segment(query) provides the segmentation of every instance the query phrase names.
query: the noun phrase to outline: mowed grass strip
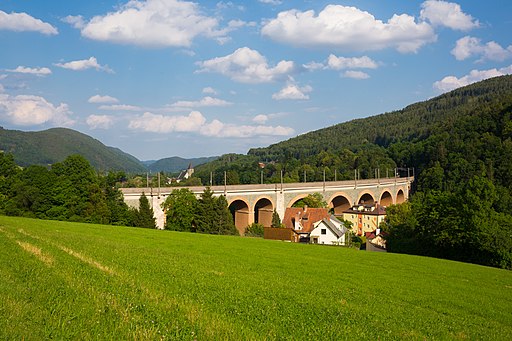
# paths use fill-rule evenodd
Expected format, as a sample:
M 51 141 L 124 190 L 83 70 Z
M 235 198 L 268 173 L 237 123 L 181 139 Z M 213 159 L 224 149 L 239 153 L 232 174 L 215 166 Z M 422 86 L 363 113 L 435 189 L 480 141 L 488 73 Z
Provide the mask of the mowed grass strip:
M 512 339 L 512 272 L 474 265 L 413 256 L 367 252 L 335 247 L 293 244 L 252 238 L 226 237 L 119 227 L 0 217 L 0 301 L 0 339 L 39 339 L 43 338 L 90 339 L 431 339 Z M 31 246 L 52 260 L 51 267 L 34 253 L 20 247 L 20 243 Z

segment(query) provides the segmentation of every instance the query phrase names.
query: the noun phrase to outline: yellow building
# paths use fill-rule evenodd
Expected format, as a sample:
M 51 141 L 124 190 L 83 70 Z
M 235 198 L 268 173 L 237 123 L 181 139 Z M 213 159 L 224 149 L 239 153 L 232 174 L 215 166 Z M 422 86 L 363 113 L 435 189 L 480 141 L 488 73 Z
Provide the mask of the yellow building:
M 352 230 L 356 235 L 360 236 L 364 236 L 368 232 L 372 232 L 379 228 L 380 223 L 384 220 L 386 216 L 386 212 L 385 207 L 381 206 L 378 204 L 372 205 L 368 205 L 361 204 L 353 206 L 349 209 L 343 212 L 343 219 L 346 221 L 352 222 Z

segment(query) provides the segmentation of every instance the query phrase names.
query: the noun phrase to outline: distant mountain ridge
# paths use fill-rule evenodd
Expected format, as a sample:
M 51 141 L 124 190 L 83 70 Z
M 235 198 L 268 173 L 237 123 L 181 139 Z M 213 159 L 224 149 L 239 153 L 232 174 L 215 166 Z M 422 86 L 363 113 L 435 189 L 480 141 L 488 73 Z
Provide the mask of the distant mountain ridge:
M 146 168 L 138 159 L 124 152 L 117 148 L 105 146 L 103 143 L 87 135 L 71 129 L 63 128 L 52 128 L 44 131 L 28 132 L 14 130 L 0 129 L 0 150 L 13 154 L 17 164 L 24 167 L 35 164 L 40 165 L 49 165 L 63 161 L 68 155 L 79 154 L 86 158 L 91 164 L 95 168 L 101 171 L 116 170 L 120 170 L 132 173 L 141 172 L 145 172 Z
M 17 164 L 23 167 L 31 165 L 49 165 L 63 161 L 68 155 L 79 154 L 86 158 L 95 169 L 102 171 L 114 170 L 130 173 L 161 172 L 175 173 L 187 168 L 190 163 L 194 166 L 215 160 L 219 157 L 205 157 L 188 159 L 179 157 L 169 157 L 158 160 L 142 161 L 118 148 L 106 146 L 101 142 L 87 135 L 68 128 L 53 128 L 43 131 L 29 132 L 0 128 L 0 151 L 13 154 Z
M 172 157 L 166 158 L 151 162 L 148 161 L 144 162 L 147 166 L 148 170 L 152 172 L 165 172 L 174 173 L 179 172 L 187 168 L 191 163 L 193 167 L 216 160 L 219 156 L 208 157 L 204 157 L 187 159 L 175 156 L 176 157 Z

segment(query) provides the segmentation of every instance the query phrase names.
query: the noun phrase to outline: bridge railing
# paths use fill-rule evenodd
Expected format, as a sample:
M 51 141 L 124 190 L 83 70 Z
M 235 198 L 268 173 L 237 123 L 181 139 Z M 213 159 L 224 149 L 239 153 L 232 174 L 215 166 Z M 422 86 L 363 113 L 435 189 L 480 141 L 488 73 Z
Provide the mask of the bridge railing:
M 409 183 L 414 181 L 414 177 L 401 178 L 394 177 L 390 178 L 370 179 L 336 181 L 316 182 L 285 183 L 265 184 L 250 184 L 228 185 L 220 185 L 210 186 L 210 189 L 215 193 L 243 192 L 280 191 L 297 190 L 311 188 L 325 188 L 326 190 L 332 188 L 354 188 L 370 186 L 383 186 Z M 172 187 L 165 187 L 127 188 L 120 188 L 124 195 L 137 194 L 143 193 L 151 196 L 168 195 L 174 190 L 186 188 L 196 194 L 202 193 L 208 186 L 193 186 L 187 187 L 176 186 Z

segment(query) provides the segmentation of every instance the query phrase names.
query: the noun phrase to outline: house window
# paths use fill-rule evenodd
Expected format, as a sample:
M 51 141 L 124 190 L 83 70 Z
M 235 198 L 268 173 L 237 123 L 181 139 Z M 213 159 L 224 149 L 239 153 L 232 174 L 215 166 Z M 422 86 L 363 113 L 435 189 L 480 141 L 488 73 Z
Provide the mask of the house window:
M 321 229 L 321 233 L 322 235 L 326 235 L 326 229 Z

